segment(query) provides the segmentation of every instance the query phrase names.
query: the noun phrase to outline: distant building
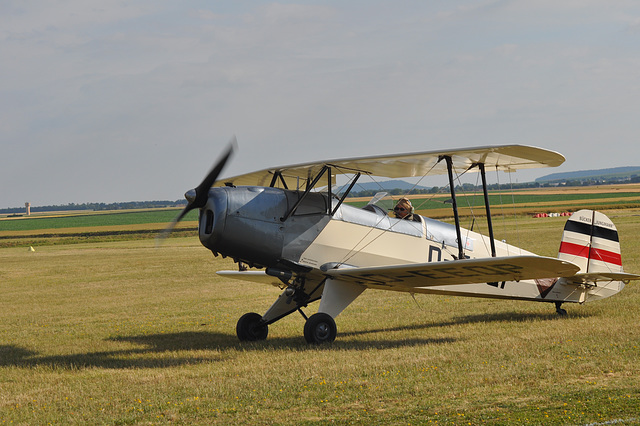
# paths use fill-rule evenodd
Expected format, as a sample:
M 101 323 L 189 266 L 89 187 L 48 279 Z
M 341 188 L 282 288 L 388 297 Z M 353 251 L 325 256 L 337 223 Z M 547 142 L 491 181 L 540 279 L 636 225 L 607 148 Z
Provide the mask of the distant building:
M 31 203 L 27 202 L 25 204 L 26 211 L 26 215 L 29 216 L 30 214 L 30 204 Z

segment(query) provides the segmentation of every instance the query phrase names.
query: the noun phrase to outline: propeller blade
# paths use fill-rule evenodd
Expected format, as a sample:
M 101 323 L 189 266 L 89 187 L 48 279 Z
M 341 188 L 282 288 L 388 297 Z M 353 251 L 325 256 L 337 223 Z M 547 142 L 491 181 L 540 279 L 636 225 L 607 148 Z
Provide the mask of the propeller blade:
M 231 156 L 237 147 L 237 141 L 234 135 L 230 140 L 225 153 L 220 158 L 214 167 L 210 171 L 201 183 L 195 189 L 195 199 L 189 203 L 190 204 L 186 207 L 191 209 L 204 207 L 207 201 L 209 190 L 215 182 Z
M 185 208 L 180 213 L 157 237 L 157 246 L 169 236 L 177 224 L 192 210 L 203 207 L 207 204 L 209 190 L 216 181 L 231 156 L 237 147 L 237 141 L 234 135 L 230 140 L 228 146 L 222 155 L 200 184 L 194 189 L 187 192 L 185 196 L 189 202 Z
M 170 235 L 177 224 L 189 211 L 187 210 L 188 206 L 184 209 L 183 209 L 179 215 L 163 230 L 158 235 L 156 238 L 156 247 L 159 247 L 162 242 Z

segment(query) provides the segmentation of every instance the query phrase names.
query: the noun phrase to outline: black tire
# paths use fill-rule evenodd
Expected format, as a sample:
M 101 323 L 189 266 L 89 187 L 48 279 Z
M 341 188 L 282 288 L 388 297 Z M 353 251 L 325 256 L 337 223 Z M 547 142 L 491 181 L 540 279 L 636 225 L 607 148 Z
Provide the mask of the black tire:
M 246 313 L 237 321 L 236 332 L 240 341 L 256 341 L 265 340 L 268 335 L 268 328 L 267 324 L 264 324 L 262 320 L 262 316 L 256 313 Z
M 334 341 L 337 335 L 337 328 L 335 322 L 331 316 L 325 313 L 316 313 L 307 319 L 304 328 L 304 337 L 308 344 L 321 344 L 330 343 Z

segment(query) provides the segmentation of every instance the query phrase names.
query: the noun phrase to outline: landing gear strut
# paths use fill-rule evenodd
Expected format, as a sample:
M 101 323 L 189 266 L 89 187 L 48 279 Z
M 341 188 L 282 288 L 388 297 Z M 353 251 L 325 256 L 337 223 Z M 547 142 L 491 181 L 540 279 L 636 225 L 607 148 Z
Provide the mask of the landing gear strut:
M 555 303 L 556 307 L 556 313 L 560 316 L 565 316 L 567 315 L 567 311 L 565 309 L 561 308 L 561 306 L 563 302 L 557 302 Z
M 337 327 L 334 318 L 363 291 L 364 287 L 347 283 L 337 283 L 332 280 L 325 279 L 319 282 L 309 290 L 305 289 L 305 277 L 301 276 L 285 288 L 276 301 L 263 316 L 255 313 L 247 313 L 238 320 L 236 330 L 238 338 L 242 341 L 257 341 L 267 339 L 268 326 L 292 313 L 297 311 L 305 318 L 304 335 L 306 342 L 310 344 L 324 344 L 333 342 L 337 335 Z M 310 303 L 322 299 L 318 313 L 307 317 L 301 309 Z

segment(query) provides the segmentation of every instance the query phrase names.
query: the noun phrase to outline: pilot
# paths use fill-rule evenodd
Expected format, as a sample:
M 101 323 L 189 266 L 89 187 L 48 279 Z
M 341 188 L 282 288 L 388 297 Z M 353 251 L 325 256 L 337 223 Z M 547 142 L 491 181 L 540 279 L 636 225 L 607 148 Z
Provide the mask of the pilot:
M 409 220 L 413 220 L 413 215 L 414 209 L 411 202 L 408 198 L 402 197 L 398 202 L 394 208 L 394 213 L 396 218 Z

